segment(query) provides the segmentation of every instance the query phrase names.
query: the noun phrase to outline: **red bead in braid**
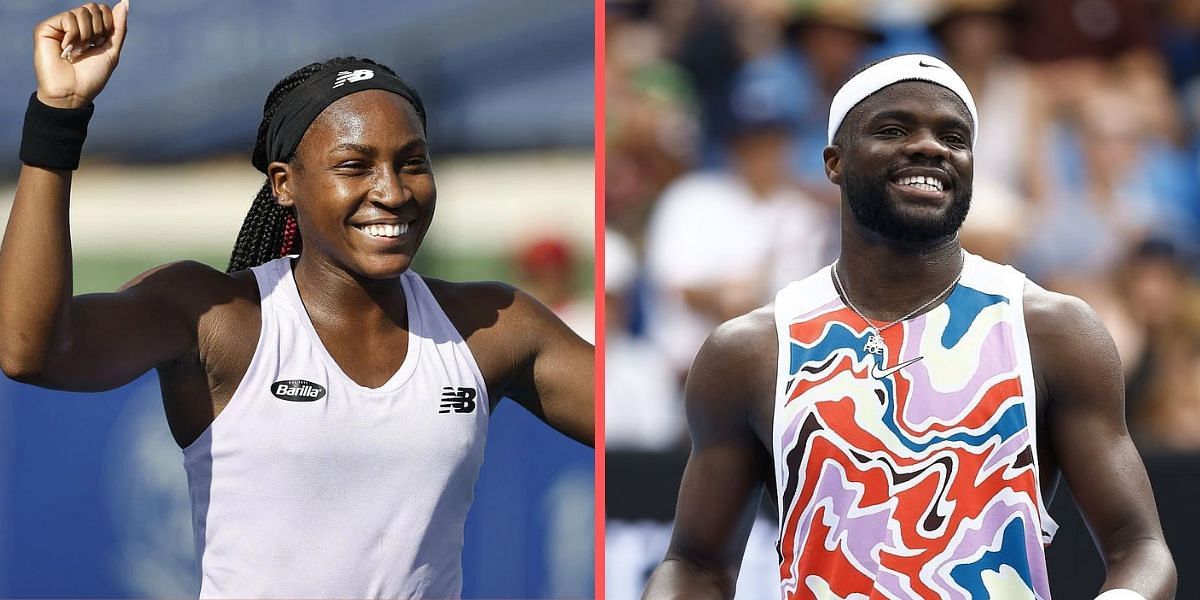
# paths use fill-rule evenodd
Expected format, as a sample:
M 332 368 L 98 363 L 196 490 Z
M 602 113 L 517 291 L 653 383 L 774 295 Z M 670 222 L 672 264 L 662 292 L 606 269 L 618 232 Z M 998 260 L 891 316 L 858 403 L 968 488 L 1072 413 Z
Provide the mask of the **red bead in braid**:
M 280 256 L 287 256 L 293 251 L 295 239 L 297 234 L 297 225 L 294 214 L 289 212 L 286 217 L 283 238 L 283 242 Z

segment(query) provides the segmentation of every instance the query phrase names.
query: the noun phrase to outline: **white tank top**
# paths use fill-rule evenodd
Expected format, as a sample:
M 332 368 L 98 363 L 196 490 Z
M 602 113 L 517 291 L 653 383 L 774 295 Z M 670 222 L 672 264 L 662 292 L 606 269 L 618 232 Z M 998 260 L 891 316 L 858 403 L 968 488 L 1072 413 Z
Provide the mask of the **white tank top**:
M 409 270 L 402 277 L 410 329 L 407 355 L 397 372 L 379 388 L 363 388 L 344 374 L 320 341 L 299 296 L 287 256 L 254 268 L 261 300 L 261 332 L 249 368 L 226 408 L 197 440 L 182 451 L 191 497 L 195 542 L 201 577 L 200 597 L 390 598 L 457 598 L 461 593 L 461 558 L 465 521 L 482 460 L 488 424 L 488 401 L 485 382 L 465 342 L 435 300 L 422 278 Z

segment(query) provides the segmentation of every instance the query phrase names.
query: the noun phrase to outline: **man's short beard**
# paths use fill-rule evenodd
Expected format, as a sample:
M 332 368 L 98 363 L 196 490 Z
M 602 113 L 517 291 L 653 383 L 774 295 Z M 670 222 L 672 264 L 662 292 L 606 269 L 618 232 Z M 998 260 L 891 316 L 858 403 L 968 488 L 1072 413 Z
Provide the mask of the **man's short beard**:
M 972 192 L 971 181 L 961 182 L 954 188 L 950 206 L 939 218 L 923 219 L 904 214 L 888 198 L 888 179 L 860 177 L 848 172 L 844 176 L 844 192 L 857 222 L 868 229 L 886 238 L 906 244 L 921 244 L 935 241 L 955 234 L 963 224 L 969 210 Z

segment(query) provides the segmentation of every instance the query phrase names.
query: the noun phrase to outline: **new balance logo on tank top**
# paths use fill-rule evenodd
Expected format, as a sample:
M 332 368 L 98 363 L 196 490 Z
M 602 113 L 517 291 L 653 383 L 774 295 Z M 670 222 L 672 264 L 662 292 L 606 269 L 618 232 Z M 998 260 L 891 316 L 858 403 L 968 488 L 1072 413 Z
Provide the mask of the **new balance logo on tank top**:
M 780 527 L 779 549 L 782 599 L 1050 599 L 1044 551 L 1057 527 L 1047 514 L 1039 491 L 1033 375 L 1022 310 L 1024 275 L 967 253 L 962 279 L 943 304 L 920 316 L 883 331 L 884 356 L 865 352 L 870 332 L 863 320 L 842 302 L 834 288 L 829 267 L 780 291 L 775 303 L 780 356 L 773 431 Z
M 262 328 L 253 360 L 230 402 L 201 436 L 183 451 L 191 498 L 195 541 L 201 576 L 201 597 L 378 598 L 457 598 L 461 592 L 461 555 L 465 520 L 482 460 L 488 424 L 486 385 L 468 348 L 419 276 L 409 271 L 402 276 L 410 328 L 407 356 L 397 372 L 381 388 L 362 388 L 343 373 L 321 343 L 299 297 L 288 257 L 253 268 L 261 298 Z M 452 390 L 453 402 L 447 412 L 447 390 Z

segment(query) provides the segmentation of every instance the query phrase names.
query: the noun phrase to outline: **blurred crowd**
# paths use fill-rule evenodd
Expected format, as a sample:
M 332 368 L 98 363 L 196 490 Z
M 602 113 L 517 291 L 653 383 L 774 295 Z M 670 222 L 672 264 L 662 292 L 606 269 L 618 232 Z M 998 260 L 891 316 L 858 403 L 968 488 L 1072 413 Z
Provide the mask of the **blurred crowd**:
M 912 50 L 941 56 L 962 75 L 981 112 L 972 208 L 961 235 L 966 250 L 1022 270 L 1043 287 L 1083 297 L 1098 312 L 1114 336 L 1124 364 L 1129 425 L 1143 452 L 1200 452 L 1200 190 L 1200 2 L 1189 0 L 608 0 L 606 31 L 606 438 L 610 449 L 671 449 L 687 445 L 680 389 L 695 352 L 714 325 L 766 303 L 785 282 L 802 278 L 837 257 L 839 190 L 826 180 L 821 160 L 830 99 L 851 73 L 872 60 Z

